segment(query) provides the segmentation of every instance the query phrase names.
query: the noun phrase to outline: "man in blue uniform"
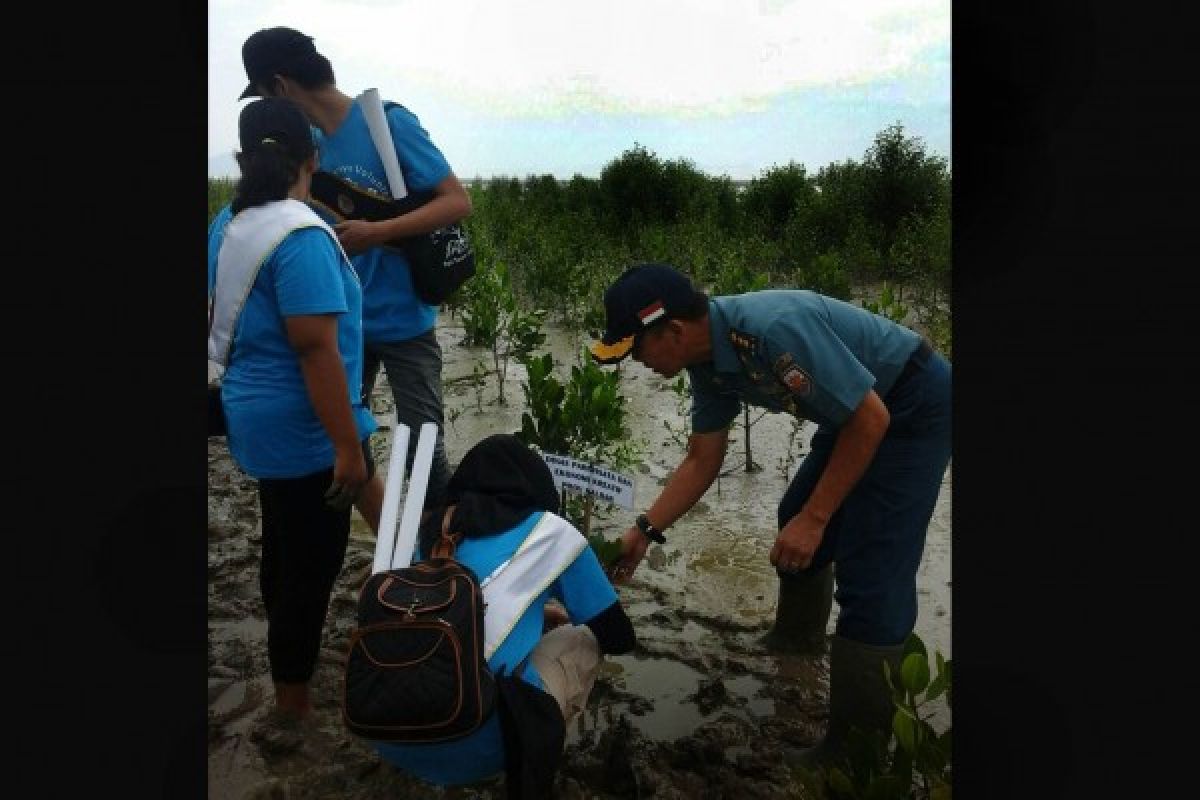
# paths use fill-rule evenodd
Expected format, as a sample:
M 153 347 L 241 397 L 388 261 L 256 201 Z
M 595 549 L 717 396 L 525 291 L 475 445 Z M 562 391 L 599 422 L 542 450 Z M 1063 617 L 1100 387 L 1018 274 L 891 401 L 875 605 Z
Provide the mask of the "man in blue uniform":
M 363 287 L 364 401 L 367 405 L 381 362 L 391 387 L 398 421 L 416 431 L 427 421 L 440 426 L 424 508 L 429 509 L 440 503 L 450 474 L 441 431 L 444 421 L 441 382 L 442 353 L 434 333 L 437 309 L 416 296 L 405 255 L 396 249 L 383 247 L 384 242 L 430 232 L 463 219 L 471 212 L 470 197 L 416 116 L 400 104 L 386 103 L 386 116 L 397 156 L 409 192 L 431 191 L 434 197 L 422 207 L 385 221 L 348 220 L 333 226 L 344 249 L 350 255 Z M 316 50 L 312 37 L 285 26 L 256 31 L 244 42 L 242 56 L 249 83 L 241 96 L 285 97 L 297 103 L 315 129 L 320 169 L 376 193 L 390 196 L 386 173 L 358 101 L 338 89 L 330 61 Z M 378 519 L 383 490 L 368 486 L 357 502 L 365 519 Z M 418 437 L 411 437 L 407 461 L 410 470 Z
M 692 397 L 691 430 L 687 454 L 650 507 L 622 537 L 623 554 L 613 570 L 616 582 L 628 580 L 652 540 L 664 542 L 663 532 L 698 501 L 718 475 L 726 449 L 729 427 L 744 402 L 811 420 L 818 425 L 806 457 L 778 505 L 778 534 L 768 556 L 780 579 L 779 601 L 769 642 L 786 650 L 823 651 L 835 566 L 838 622 L 830 647 L 830 723 L 822 743 L 803 755 L 802 763 L 817 766 L 841 755 L 851 727 L 888 732 L 893 709 L 883 674 L 884 660 L 895 670 L 917 614 L 916 575 L 928 526 L 950 456 L 950 366 L 917 332 L 843 301 L 804 290 L 771 290 L 710 299 L 677 270 L 662 263 L 629 267 L 605 293 L 606 330 L 591 352 L 601 363 L 614 363 L 629 355 L 668 379 L 687 369 Z

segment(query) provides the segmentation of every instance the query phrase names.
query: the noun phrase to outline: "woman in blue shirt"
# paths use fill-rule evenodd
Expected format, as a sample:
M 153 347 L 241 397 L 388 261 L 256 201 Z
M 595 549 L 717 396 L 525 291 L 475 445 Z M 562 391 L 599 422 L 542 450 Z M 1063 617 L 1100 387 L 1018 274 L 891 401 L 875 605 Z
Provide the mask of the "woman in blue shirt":
M 209 345 L 210 358 L 224 365 L 222 400 L 230 452 L 242 470 L 257 479 L 262 519 L 260 586 L 268 620 L 268 653 L 278 710 L 300 718 L 312 708 L 308 685 L 314 670 L 332 586 L 342 566 L 348 540 L 351 503 L 368 482 L 376 480 L 367 438 L 377 425 L 361 399 L 362 363 L 361 291 L 356 274 L 331 230 L 304 202 L 318 161 L 310 128 L 301 111 L 290 101 L 273 97 L 248 104 L 239 117 L 240 177 L 227 222 L 210 233 L 210 293 L 214 299 Z

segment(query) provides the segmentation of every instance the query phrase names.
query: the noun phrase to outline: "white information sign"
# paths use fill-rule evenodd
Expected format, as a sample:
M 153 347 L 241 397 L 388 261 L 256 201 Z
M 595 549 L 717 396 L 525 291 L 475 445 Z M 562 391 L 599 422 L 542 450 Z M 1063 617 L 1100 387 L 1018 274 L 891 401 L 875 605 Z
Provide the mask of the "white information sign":
M 546 453 L 542 456 L 552 474 L 555 485 L 561 492 L 564 488 L 581 493 L 594 495 L 600 499 L 628 510 L 632 510 L 634 506 L 634 484 L 633 479 L 600 465 L 595 465 L 557 454 Z

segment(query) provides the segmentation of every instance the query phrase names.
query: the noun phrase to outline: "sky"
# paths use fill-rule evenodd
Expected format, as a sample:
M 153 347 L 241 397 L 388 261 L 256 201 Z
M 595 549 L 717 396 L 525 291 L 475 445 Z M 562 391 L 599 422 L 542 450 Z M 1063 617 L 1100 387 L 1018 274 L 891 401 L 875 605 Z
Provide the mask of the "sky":
M 236 99 L 246 84 L 240 45 L 255 30 L 282 25 L 303 31 L 332 63 L 338 87 L 352 97 L 371 87 L 415 113 L 460 179 L 551 174 L 563 181 L 577 174 L 593 178 L 623 152 L 638 144 L 665 160 L 686 159 L 709 175 L 746 180 L 793 161 L 813 172 L 830 163 L 862 159 L 880 130 L 897 123 L 924 142 L 927 152 L 951 159 L 950 0 L 552 0 L 209 0 L 209 175 L 236 175 L 237 115 L 247 102 Z

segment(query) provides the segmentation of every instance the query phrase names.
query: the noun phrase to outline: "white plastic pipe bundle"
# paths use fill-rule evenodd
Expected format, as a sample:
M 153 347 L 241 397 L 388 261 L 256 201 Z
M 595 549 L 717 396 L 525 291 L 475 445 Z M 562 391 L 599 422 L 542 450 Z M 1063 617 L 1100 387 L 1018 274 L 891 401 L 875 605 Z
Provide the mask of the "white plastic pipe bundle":
M 422 424 L 411 474 L 401 510 L 401 499 L 410 431 L 408 427 L 398 422 L 395 426 L 375 551 L 372 574 L 409 566 L 412 560 L 437 437 L 438 427 L 435 423 Z
M 387 570 L 391 562 L 395 541 L 397 520 L 405 469 L 405 458 L 407 451 L 410 432 L 408 426 L 398 423 L 394 424 L 391 450 L 376 545 L 372 575 Z
M 397 569 L 409 566 L 415 549 L 418 530 L 429 478 L 438 430 L 436 423 L 427 423 L 422 425 L 404 504 L 404 508 L 391 561 L 391 569 Z

